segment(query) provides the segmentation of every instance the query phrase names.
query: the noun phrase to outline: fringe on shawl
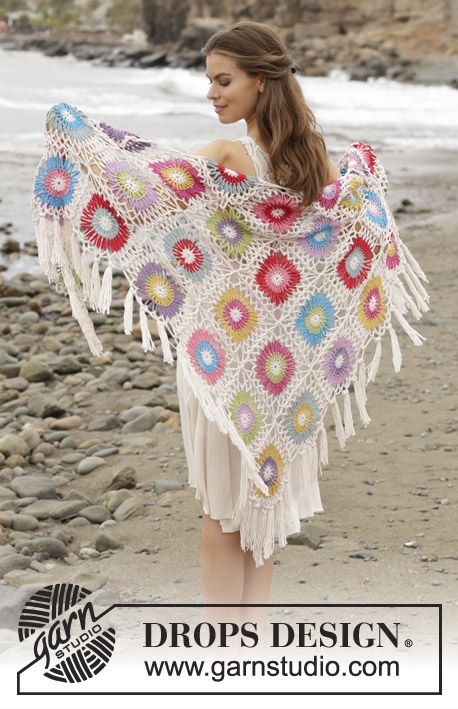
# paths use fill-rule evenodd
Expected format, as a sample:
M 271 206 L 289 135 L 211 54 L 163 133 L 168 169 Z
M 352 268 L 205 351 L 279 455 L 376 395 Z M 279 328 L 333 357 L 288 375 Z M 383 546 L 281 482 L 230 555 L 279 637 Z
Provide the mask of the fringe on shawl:
M 47 218 L 41 214 L 34 225 L 40 265 L 48 280 L 56 284 L 58 292 L 65 291 L 69 298 L 73 316 L 77 321 L 87 341 L 93 355 L 99 357 L 104 353 L 103 344 L 96 334 L 86 303 L 94 310 L 103 313 L 109 313 L 112 301 L 112 287 L 113 269 L 112 264 L 108 262 L 101 280 L 99 271 L 100 257 L 95 256 L 91 267 L 88 253 L 81 250 L 80 240 L 68 219 Z M 143 352 L 154 351 L 156 346 L 149 330 L 149 317 L 155 320 L 163 352 L 163 361 L 173 365 L 174 361 L 169 339 L 164 323 L 146 308 L 130 284 L 124 303 L 124 313 L 123 318 L 125 334 L 131 334 L 133 326 L 133 314 L 134 296 L 138 304 L 139 318 Z

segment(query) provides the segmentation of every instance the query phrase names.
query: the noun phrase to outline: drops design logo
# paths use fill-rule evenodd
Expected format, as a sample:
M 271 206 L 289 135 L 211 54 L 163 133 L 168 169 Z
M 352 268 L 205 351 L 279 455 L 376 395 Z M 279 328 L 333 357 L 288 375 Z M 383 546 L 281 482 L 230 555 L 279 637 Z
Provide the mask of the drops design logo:
M 44 676 L 57 681 L 67 683 L 81 682 L 89 679 L 104 669 L 113 654 L 115 639 L 115 631 L 113 627 L 103 628 L 95 614 L 90 599 L 82 607 L 81 602 L 92 593 L 89 589 L 69 583 L 49 585 L 33 593 L 23 607 L 18 621 L 18 635 L 21 642 L 32 635 L 36 638 L 33 647 L 36 660 L 45 659 L 45 667 Z M 78 604 L 78 610 L 70 610 Z

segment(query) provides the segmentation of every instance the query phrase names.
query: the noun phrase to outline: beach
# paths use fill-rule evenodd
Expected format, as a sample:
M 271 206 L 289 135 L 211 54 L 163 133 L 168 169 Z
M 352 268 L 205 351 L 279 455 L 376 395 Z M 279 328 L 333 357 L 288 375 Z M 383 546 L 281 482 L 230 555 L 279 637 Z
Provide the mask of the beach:
M 103 591 L 97 602 L 201 603 L 200 556 L 201 504 L 187 483 L 187 467 L 182 444 L 175 368 L 163 362 L 159 338 L 156 352 L 144 354 L 138 326 L 131 337 L 123 334 L 122 306 L 126 283 L 117 277 L 110 315 L 92 314 L 98 334 L 111 354 L 93 358 L 66 301 L 41 274 L 33 250 L 29 208 L 34 166 L 40 151 L 40 120 L 44 120 L 44 106 L 68 98 L 98 117 L 104 114 L 103 96 L 96 111 L 89 90 L 69 81 L 76 68 L 68 59 L 41 58 L 59 68 L 36 106 L 17 108 L 18 95 L 3 98 L 2 166 L 0 224 L 11 223 L 10 235 L 22 248 L 28 243 L 29 255 L 4 256 L 0 283 L 0 651 L 15 642 L 16 614 L 31 588 L 69 581 Z M 402 124 L 397 134 L 382 117 L 366 125 L 365 88 L 361 88 L 361 110 L 333 115 L 328 106 L 320 105 L 333 158 L 353 139 L 374 139 L 390 182 L 390 200 L 402 237 L 429 278 L 430 309 L 417 324 L 408 314 L 409 323 L 428 339 L 418 348 L 395 323 L 404 363 L 399 373 L 394 373 L 389 336 L 384 336 L 382 358 L 375 382 L 368 386 L 367 410 L 372 421 L 366 429 L 354 415 L 356 433 L 341 451 L 328 413 L 329 464 L 324 466 L 320 486 L 324 512 L 303 521 L 303 537 L 276 552 L 270 603 L 442 603 L 447 621 L 444 634 L 455 634 L 457 609 L 458 547 L 455 530 L 457 509 L 456 278 L 458 259 L 456 190 L 458 145 L 452 124 L 441 126 L 440 109 L 427 120 Z M 146 86 L 142 113 L 116 112 L 107 88 L 107 121 L 187 150 L 199 143 L 199 130 L 206 129 L 210 141 L 223 130 L 198 94 L 202 86 L 196 78 L 192 96 L 170 91 L 170 83 L 154 84 L 166 105 L 155 115 L 150 107 L 157 104 Z M 15 110 L 20 125 L 15 153 L 15 132 L 8 128 Z M 384 91 L 394 102 L 397 88 L 386 81 Z M 319 101 L 322 77 L 312 86 Z M 196 117 L 197 125 L 189 132 L 190 115 Z M 450 88 L 444 87 L 446 101 L 452 100 Z M 171 118 L 160 134 L 164 114 Z M 230 137 L 243 134 L 239 124 Z M 352 82 L 346 83 L 349 92 L 357 91 Z M 380 86 L 371 87 L 375 97 Z

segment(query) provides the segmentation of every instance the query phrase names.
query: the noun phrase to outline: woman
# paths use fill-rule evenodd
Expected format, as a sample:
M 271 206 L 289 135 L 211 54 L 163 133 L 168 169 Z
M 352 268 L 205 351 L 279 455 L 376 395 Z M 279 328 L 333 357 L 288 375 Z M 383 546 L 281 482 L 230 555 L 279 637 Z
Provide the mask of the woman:
M 301 88 L 294 75 L 295 68 L 282 39 L 271 27 L 261 23 L 245 21 L 219 32 L 209 39 L 202 51 L 206 58 L 206 75 L 211 83 L 207 97 L 214 105 L 221 123 L 226 125 L 245 119 L 247 126 L 247 136 L 241 140 L 216 140 L 199 149 L 195 154 L 205 156 L 238 172 L 265 178 L 302 192 L 305 206 L 314 201 L 325 186 L 341 175 L 327 154 L 323 139 L 316 131 L 315 118 L 304 100 Z M 185 448 L 189 466 L 189 481 L 196 489 L 196 497 L 202 499 L 204 508 L 202 535 L 201 567 L 204 601 L 208 603 L 268 604 L 273 568 L 273 555 L 259 568 L 255 567 L 252 554 L 241 549 L 240 534 L 231 524 L 230 518 L 240 482 L 240 453 L 228 437 L 221 433 L 216 425 L 205 418 L 197 400 L 188 389 L 178 359 L 177 368 L 177 383 Z M 303 517 L 323 510 L 318 490 L 309 485 L 308 494 L 314 497 L 314 507 L 303 498 Z M 253 609 L 242 609 L 238 620 L 253 618 Z M 305 474 L 305 463 L 303 459 L 297 463 L 297 475 Z M 301 499 L 294 517 L 299 520 Z

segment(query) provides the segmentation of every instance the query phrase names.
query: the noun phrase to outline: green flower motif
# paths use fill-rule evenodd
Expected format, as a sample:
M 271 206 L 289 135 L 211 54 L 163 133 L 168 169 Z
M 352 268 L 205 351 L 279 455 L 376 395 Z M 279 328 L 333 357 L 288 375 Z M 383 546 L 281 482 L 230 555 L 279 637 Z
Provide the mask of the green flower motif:
M 218 211 L 207 220 L 207 225 L 221 247 L 229 256 L 237 258 L 242 256 L 249 246 L 253 237 L 252 233 L 247 224 L 235 209 L 227 209 Z

